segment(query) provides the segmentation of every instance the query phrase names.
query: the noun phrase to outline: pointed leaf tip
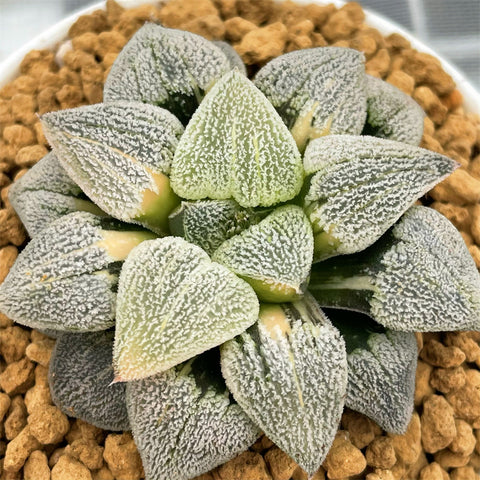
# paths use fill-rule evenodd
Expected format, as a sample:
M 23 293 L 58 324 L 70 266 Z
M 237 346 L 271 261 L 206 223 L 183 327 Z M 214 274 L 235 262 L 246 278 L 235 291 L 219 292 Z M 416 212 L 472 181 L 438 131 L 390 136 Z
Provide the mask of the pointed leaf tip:
M 268 206 L 293 198 L 300 190 L 303 180 L 303 168 L 300 155 L 293 139 L 273 107 L 258 89 L 242 74 L 234 69 L 221 78 L 208 93 L 188 125 L 176 151 L 172 165 L 171 180 L 174 191 L 181 197 L 194 200 L 206 198 L 217 199 L 235 199 L 242 207 Z

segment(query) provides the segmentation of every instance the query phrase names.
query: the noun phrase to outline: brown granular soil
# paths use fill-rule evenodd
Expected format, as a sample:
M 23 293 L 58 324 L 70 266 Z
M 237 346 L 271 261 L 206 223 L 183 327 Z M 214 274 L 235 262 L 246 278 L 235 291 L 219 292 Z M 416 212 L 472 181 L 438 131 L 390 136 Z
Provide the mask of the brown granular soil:
M 166 26 L 189 30 L 211 39 L 224 39 L 232 43 L 247 65 L 251 74 L 273 57 L 296 49 L 328 45 L 351 47 L 365 52 L 367 73 L 385 79 L 413 97 L 427 113 L 422 146 L 455 158 L 462 167 L 427 195 L 426 202 L 449 218 L 461 232 L 476 263 L 480 267 L 480 121 L 478 115 L 466 114 L 462 107 L 463 100 L 453 81 L 433 56 L 413 50 L 408 41 L 396 33 L 385 38 L 376 30 L 364 24 L 364 14 L 358 3 L 352 2 L 339 9 L 333 6 L 297 5 L 289 0 L 277 5 L 271 0 L 174 0 L 162 6 L 145 5 L 127 10 L 108 0 L 106 10 L 80 17 L 69 30 L 70 42 L 62 45 L 57 53 L 44 50 L 27 53 L 20 66 L 20 76 L 0 90 L 0 283 L 4 278 L 27 239 L 26 233 L 7 199 L 8 186 L 47 153 L 48 147 L 36 114 L 101 101 L 103 82 L 119 51 L 138 28 L 146 21 L 160 22 Z M 480 332 L 417 334 L 419 354 L 415 398 L 416 409 L 406 435 L 388 435 L 365 416 L 347 410 L 329 455 L 314 479 L 419 480 L 480 480 L 480 416 Z M 0 313 L 0 480 L 138 480 L 143 478 L 141 462 L 130 433 L 116 434 L 104 431 L 78 420 L 69 419 L 52 404 L 47 379 L 47 369 L 54 341 L 39 332 L 18 326 Z M 305 473 L 266 437 L 262 437 L 248 451 L 212 472 L 201 476 L 196 480 L 307 480 Z

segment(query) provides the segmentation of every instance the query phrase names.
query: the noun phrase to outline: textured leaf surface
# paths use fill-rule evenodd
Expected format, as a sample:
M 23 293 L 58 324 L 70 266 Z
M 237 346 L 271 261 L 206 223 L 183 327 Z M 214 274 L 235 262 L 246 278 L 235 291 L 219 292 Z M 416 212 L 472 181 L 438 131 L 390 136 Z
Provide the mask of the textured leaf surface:
M 253 225 L 246 230 L 223 243 L 213 255 L 213 260 L 224 265 L 251 284 L 261 299 L 265 301 L 286 301 L 296 298 L 304 292 L 309 275 L 313 256 L 313 237 L 311 225 L 300 207 L 289 205 L 277 209 L 257 225 Z
M 232 69 L 237 68 L 239 72 L 246 76 L 247 72 L 246 67 L 241 58 L 233 47 L 229 43 L 222 41 L 213 41 L 212 43 L 217 47 L 224 53 L 227 58 Z
M 36 236 L 21 253 L 0 288 L 0 310 L 16 322 L 33 328 L 69 331 L 96 331 L 106 329 L 114 325 L 115 293 L 118 276 L 118 262 L 124 259 L 123 254 L 144 239 L 154 237 L 150 232 L 119 233 L 122 241 L 119 246 L 115 241 L 116 232 L 111 231 L 111 221 L 105 230 L 101 223 L 109 221 L 85 212 L 76 212 L 63 217 L 55 221 Z
M 239 334 L 255 322 L 258 314 L 258 301 L 251 287 L 224 267 L 211 261 L 203 250 L 177 237 L 169 237 L 144 243 L 132 251 L 125 263 L 120 277 L 117 306 L 116 338 L 114 352 L 114 366 L 119 380 L 131 380 L 143 378 L 166 370 Z
M 334 310 L 327 313 L 334 326 L 338 328 L 347 345 L 348 379 L 346 406 L 370 417 L 383 429 L 389 432 L 399 434 L 405 433 L 413 411 L 416 367 L 417 363 L 417 342 L 413 333 L 391 331 L 380 326 L 367 317 L 354 312 Z
M 183 127 L 173 115 L 161 108 L 136 102 L 120 102 L 108 104 L 99 104 L 54 112 L 43 115 L 41 119 L 45 134 L 67 173 L 100 208 L 114 217 L 124 221 L 143 223 L 155 230 L 161 230 L 168 214 L 176 205 L 170 205 L 173 196 L 166 176 L 170 170 L 170 166 L 179 138 L 183 132 Z M 155 218 L 149 220 L 142 217 L 149 214 Z M 157 206 L 158 201 L 165 202 Z M 162 212 L 163 206 L 168 211 Z
M 339 333 L 322 313 L 311 297 L 291 304 L 276 305 L 264 304 L 260 310 L 260 320 L 246 332 L 221 346 L 222 370 L 227 384 L 235 399 L 248 415 L 266 434 L 274 442 L 310 474 L 314 473 L 321 465 L 333 441 L 343 409 L 347 380 L 347 368 L 345 346 Z
M 363 54 L 351 49 L 336 47 L 323 47 L 295 51 L 276 58 L 263 67 L 255 76 L 255 84 L 267 97 L 278 111 L 294 136 L 300 149 L 303 150 L 310 139 L 329 134 L 346 134 L 359 135 L 364 125 L 366 116 L 365 70 Z
M 338 135 L 325 137 L 312 141 L 306 151 L 304 161 L 306 173 L 313 174 L 310 187 L 305 199 L 305 206 L 314 229 L 315 239 L 315 256 L 318 260 L 337 254 L 353 253 L 364 249 L 376 241 L 415 201 L 457 168 L 456 162 L 440 154 L 424 149 L 389 140 L 365 136 Z
M 256 87 L 243 75 L 234 69 L 219 80 L 209 92 L 190 121 L 176 151 L 172 165 L 171 180 L 174 191 L 181 197 L 192 200 L 207 198 L 216 199 L 234 198 L 243 207 L 268 206 L 293 198 L 300 190 L 303 179 L 303 169 L 300 155 L 293 139 L 273 107 Z
M 60 217 L 76 211 L 86 211 L 102 216 L 102 211 L 87 198 L 78 186 L 74 183 L 60 164 L 54 153 L 50 152 L 9 188 L 9 200 L 31 237 L 35 236 L 49 224 Z
M 120 100 L 134 100 L 163 107 L 175 114 L 185 125 L 214 82 L 231 69 L 230 62 L 221 49 L 202 37 L 192 33 L 166 28 L 153 24 L 146 24 L 136 33 L 119 54 L 111 69 L 104 87 L 104 102 Z
M 416 206 L 410 208 L 392 230 L 378 242 L 366 250 L 356 254 L 330 259 L 313 266 L 309 288 L 321 306 L 328 307 L 355 309 L 369 314 L 379 323 L 390 329 L 402 331 L 447 331 L 480 329 L 480 276 L 460 233 L 448 220 L 435 210 L 425 207 Z
M 258 223 L 261 218 L 261 214 L 242 207 L 232 200 L 200 200 L 193 202 L 183 202 L 169 217 L 170 230 L 173 235 L 182 236 L 185 240 L 202 248 L 211 256 L 224 241 L 239 233 L 252 224 Z
M 418 146 L 420 143 L 423 133 L 425 115 L 422 109 L 411 97 L 387 82 L 367 74 L 366 79 L 367 101 L 367 119 L 364 131 L 369 135 L 385 138 Z
M 136 445 L 142 458 L 147 480 L 189 480 L 235 457 L 254 443 L 260 432 L 238 405 L 230 402 L 229 393 L 221 380 L 221 373 L 216 374 L 219 362 L 218 355 L 213 352 L 209 352 L 175 368 L 146 379 L 128 382 L 127 387 L 127 396 L 128 410 Z
M 57 339 L 50 363 L 49 372 L 49 382 L 53 401 L 63 412 L 71 417 L 79 418 L 102 429 L 118 431 L 130 429 L 127 412 L 125 393 L 125 384 L 112 384 L 114 377 L 112 362 L 112 352 L 114 337 L 113 331 L 78 334 L 61 334 Z

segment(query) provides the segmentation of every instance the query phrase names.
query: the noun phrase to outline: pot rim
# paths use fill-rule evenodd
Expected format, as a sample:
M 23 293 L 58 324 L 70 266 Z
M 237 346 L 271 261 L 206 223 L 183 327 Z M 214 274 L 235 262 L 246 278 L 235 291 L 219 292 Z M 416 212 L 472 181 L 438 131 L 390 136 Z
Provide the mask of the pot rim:
M 80 16 L 89 14 L 99 9 L 105 9 L 105 2 L 102 1 L 73 13 L 36 36 L 11 54 L 0 64 L 0 88 L 14 79 L 20 74 L 19 66 L 24 56 L 33 49 L 54 49 L 62 42 L 66 40 L 69 28 Z M 433 55 L 439 59 L 444 70 L 453 77 L 458 90 L 463 94 L 463 105 L 466 111 L 480 114 L 480 94 L 470 82 L 465 77 L 463 73 L 425 44 L 419 40 L 401 26 L 383 16 L 365 9 L 365 23 L 378 30 L 384 35 L 388 35 L 392 33 L 398 33 L 408 40 L 416 50 Z M 158 0 L 117 0 L 124 7 L 129 8 L 143 4 L 159 4 Z M 299 4 L 317 3 L 321 6 L 331 2 L 337 7 L 343 6 L 346 2 L 339 0 L 294 0 Z

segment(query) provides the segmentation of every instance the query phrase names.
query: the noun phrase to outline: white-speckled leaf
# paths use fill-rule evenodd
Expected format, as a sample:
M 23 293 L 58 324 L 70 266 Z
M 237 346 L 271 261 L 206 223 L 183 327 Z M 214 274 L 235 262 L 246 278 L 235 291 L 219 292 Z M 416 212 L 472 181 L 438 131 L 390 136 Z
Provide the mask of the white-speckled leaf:
M 246 450 L 258 437 L 260 432 L 238 405 L 230 401 L 228 391 L 222 381 L 216 376 L 219 360 L 216 352 L 208 352 L 202 356 L 147 379 L 127 382 L 127 405 L 135 442 L 142 458 L 147 480 L 188 480 L 200 475 L 229 460 Z
M 348 367 L 348 378 L 347 395 L 345 403 L 347 407 L 362 413 L 374 420 L 381 428 L 389 432 L 399 434 L 405 433 L 412 415 L 414 404 L 415 379 L 418 353 L 415 334 L 407 332 L 398 332 L 386 329 L 366 316 L 351 311 L 330 310 L 327 314 L 335 327 L 339 330 L 346 343 Z
M 169 224 L 172 235 L 183 237 L 185 240 L 202 248 L 210 257 L 224 241 L 239 233 L 252 224 L 258 223 L 262 218 L 260 214 L 250 209 L 245 209 L 232 200 L 200 200 L 193 202 L 183 201 L 179 207 L 169 215 Z
M 49 367 L 49 381 L 53 402 L 68 416 L 81 419 L 102 429 L 118 431 L 123 430 L 130 430 L 125 397 L 125 383 L 112 384 L 114 377 L 112 362 L 112 353 L 114 337 L 114 331 L 89 333 L 61 334 L 56 341 Z
M 9 188 L 8 198 L 30 236 L 33 237 L 55 220 L 60 217 L 76 211 L 85 211 L 100 215 L 106 215 L 85 196 L 78 185 L 73 182 L 59 162 L 54 153 L 50 152 Z
M 241 58 L 233 47 L 229 43 L 222 41 L 213 41 L 212 43 L 222 51 L 228 59 L 231 69 L 237 68 L 240 73 L 247 75 L 246 67 Z
M 114 367 L 119 380 L 132 380 L 144 378 L 166 370 L 205 351 L 214 347 L 242 332 L 256 321 L 258 310 L 258 301 L 252 288 L 223 266 L 212 262 L 202 249 L 177 237 L 168 237 L 144 243 L 132 251 L 125 263 L 120 276 L 117 305 L 116 337 L 114 351 Z
M 76 212 L 60 218 L 48 226 L 34 238 L 20 254 L 0 288 L 0 311 L 16 322 L 33 328 L 69 331 L 95 331 L 108 329 L 114 324 L 116 288 L 118 277 L 118 262 L 122 261 L 126 252 L 143 240 L 154 237 L 151 232 L 140 231 L 120 232 L 112 230 L 112 222 L 85 212 Z M 120 240 L 119 246 L 115 240 Z
M 198 35 L 189 32 L 165 28 L 159 25 L 149 23 L 145 25 L 136 33 L 119 54 L 107 78 L 104 89 L 104 102 L 110 102 L 120 100 L 134 100 L 163 107 L 175 114 L 185 125 L 206 93 L 219 78 L 231 69 L 229 61 L 222 50 L 209 41 Z
M 367 118 L 364 133 L 375 136 L 406 143 L 418 146 L 422 138 L 424 125 L 424 120 L 425 114 L 420 106 L 408 95 L 389 83 L 370 75 L 366 75 L 367 107 Z
M 312 228 L 306 216 L 299 206 L 287 205 L 276 209 L 266 218 L 256 225 L 252 225 L 248 229 L 224 242 L 213 255 L 213 260 L 224 265 L 251 284 L 256 291 L 259 298 L 265 301 L 288 301 L 296 298 L 304 293 L 309 276 L 313 255 L 313 237 Z
M 347 366 L 345 344 L 339 333 L 331 324 L 310 296 L 303 300 L 290 304 L 277 305 L 265 304 L 260 308 L 260 321 L 243 334 L 221 346 L 222 370 L 227 384 L 235 399 L 248 415 L 266 434 L 273 441 L 311 475 L 320 467 L 334 439 L 343 409 L 347 383 Z
M 275 110 L 259 90 L 242 74 L 234 70 L 220 79 L 209 92 L 192 118 L 180 141 L 173 160 L 171 172 L 171 181 L 174 191 L 181 197 L 192 200 L 207 198 L 214 199 L 226 199 L 233 198 L 243 207 L 269 206 L 293 198 L 300 190 L 303 180 L 303 168 L 300 155 L 292 137 Z
M 348 48 L 332 47 L 322 47 L 295 51 L 281 56 L 271 61 L 258 72 L 255 78 L 255 84 L 267 97 L 278 111 L 294 136 L 300 149 L 304 149 L 310 139 L 329 134 L 346 134 L 359 135 L 363 128 L 366 116 L 366 101 L 364 57 L 362 53 Z
M 394 141 L 368 136 L 333 135 L 313 140 L 306 150 L 304 161 L 306 173 L 313 174 L 309 190 L 305 198 L 305 206 L 315 234 L 315 259 L 320 260 L 335 255 L 352 253 L 363 250 L 373 243 L 420 197 L 455 170 L 457 163 L 447 157 L 428 150 Z
M 380 323 L 395 330 L 410 331 L 437 331 L 480 330 L 480 275 L 465 243 L 459 231 L 442 215 L 431 208 L 417 206 L 410 209 L 392 231 L 394 242 L 393 246 L 384 252 L 379 259 L 380 270 L 375 279 L 376 289 L 370 302 L 372 316 Z
M 390 329 L 409 332 L 480 330 L 480 275 L 460 233 L 445 217 L 431 208 L 416 206 L 410 208 L 392 230 L 369 248 L 360 253 L 333 258 L 317 264 L 312 269 L 309 289 L 322 307 L 347 308 L 367 313 L 379 323 Z
M 45 134 L 60 162 L 70 176 L 93 201 L 103 210 L 114 217 L 124 221 L 143 224 L 157 231 L 165 230 L 168 215 L 178 202 L 174 200 L 167 177 L 173 156 L 183 129 L 182 125 L 172 114 L 161 108 L 136 102 L 119 101 L 114 103 L 87 106 L 53 112 L 43 115 L 41 119 Z

